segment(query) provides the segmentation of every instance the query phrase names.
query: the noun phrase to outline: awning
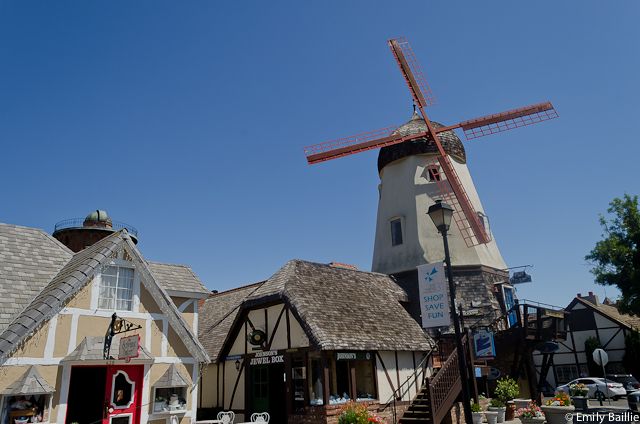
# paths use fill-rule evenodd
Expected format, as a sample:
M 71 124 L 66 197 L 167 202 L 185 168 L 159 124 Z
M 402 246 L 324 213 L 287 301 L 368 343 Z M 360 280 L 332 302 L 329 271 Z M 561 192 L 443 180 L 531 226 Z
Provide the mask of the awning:
M 189 386 L 188 380 L 183 377 L 179 371 L 175 364 L 171 364 L 171 365 L 167 370 L 153 385 L 155 387 L 185 387 Z
M 55 392 L 54 388 L 48 384 L 46 380 L 39 374 L 35 366 L 31 366 L 20 379 L 17 380 L 6 388 L 1 393 L 4 395 L 10 395 L 14 396 L 21 395 L 32 395 L 49 394 Z
M 104 361 L 104 337 L 96 336 L 91 336 L 89 337 L 85 337 L 75 350 L 61 360 L 62 362 L 81 361 Z M 153 359 L 152 355 L 142 346 L 139 347 L 139 357 L 130 359 L 132 362 L 141 361 L 152 361 Z M 110 349 L 110 354 L 112 357 L 117 359 L 120 339 L 119 337 L 113 337 Z

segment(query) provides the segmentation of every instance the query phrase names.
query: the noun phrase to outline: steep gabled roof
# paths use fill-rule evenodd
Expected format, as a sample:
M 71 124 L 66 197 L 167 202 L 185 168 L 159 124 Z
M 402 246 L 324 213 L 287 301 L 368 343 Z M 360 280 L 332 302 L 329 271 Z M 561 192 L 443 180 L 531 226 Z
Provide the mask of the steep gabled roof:
M 214 296 L 207 300 L 204 307 L 200 312 L 201 321 L 210 323 L 201 327 L 200 338 L 208 349 L 210 355 L 218 360 L 223 341 L 230 342 L 229 332 L 236 328 L 241 316 L 240 311 L 277 301 L 285 302 L 299 319 L 313 346 L 325 350 L 397 350 L 401 351 L 430 350 L 434 344 L 418 324 L 406 311 L 400 302 L 406 300 L 406 293 L 387 275 L 361 271 L 299 260 L 291 260 L 265 282 Z M 226 315 L 217 311 L 231 309 Z
M 62 309 L 71 298 L 88 283 L 104 264 L 108 263 L 113 253 L 127 247 L 132 256 L 137 269 L 142 275 L 141 281 L 157 303 L 160 309 L 167 317 L 170 324 L 193 356 L 201 362 L 208 362 L 208 357 L 204 349 L 183 319 L 167 293 L 157 282 L 134 244 L 124 229 L 108 236 L 74 255 L 45 287 L 13 320 L 0 334 L 0 365 L 25 340 Z M 26 285 L 28 280 L 21 284 Z
M 17 380 L 5 388 L 2 392 L 2 394 L 15 396 L 22 395 L 26 396 L 35 395 L 54 393 L 55 389 L 40 375 L 35 366 L 30 366 L 28 370 Z
M 18 313 L 22 311 L 51 280 L 73 256 L 73 252 L 54 238 L 42 230 L 38 229 L 0 223 L 0 332 L 2 332 Z
M 566 309 L 571 310 L 578 302 L 596 311 L 602 315 L 630 329 L 640 330 L 640 317 L 621 313 L 614 305 L 607 305 L 600 303 L 596 304 L 582 297 L 576 297 Z
M 215 294 L 205 301 L 199 311 L 199 338 L 213 362 L 217 361 L 224 342 L 239 312 L 243 301 L 260 286 L 264 282 L 261 282 Z
M 168 291 L 174 291 L 191 293 L 208 294 L 210 293 L 189 266 L 176 264 L 172 264 L 149 261 L 147 261 L 149 268 L 163 288 Z

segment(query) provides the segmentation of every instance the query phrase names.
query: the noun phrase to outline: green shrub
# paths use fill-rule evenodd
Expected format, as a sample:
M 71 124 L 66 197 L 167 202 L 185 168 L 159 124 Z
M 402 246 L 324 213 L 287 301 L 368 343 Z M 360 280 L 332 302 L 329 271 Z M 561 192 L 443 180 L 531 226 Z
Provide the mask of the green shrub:
M 494 407 L 505 407 L 505 403 L 500 399 L 496 397 L 495 397 L 490 400 L 489 406 Z
M 471 405 L 471 411 L 474 412 L 481 412 L 481 408 L 479 403 L 472 402 Z
M 497 386 L 494 392 L 494 396 L 501 400 L 504 404 L 520 395 L 519 389 L 517 383 L 513 378 L 509 377 L 505 377 L 497 380 Z

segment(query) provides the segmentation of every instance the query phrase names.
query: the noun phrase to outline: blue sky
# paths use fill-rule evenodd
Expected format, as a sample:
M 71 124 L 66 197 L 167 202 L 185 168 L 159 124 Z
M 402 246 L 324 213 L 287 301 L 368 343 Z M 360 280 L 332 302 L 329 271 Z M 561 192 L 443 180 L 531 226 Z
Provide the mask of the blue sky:
M 593 290 L 602 295 L 605 288 L 593 285 L 584 256 L 601 236 L 597 219 L 613 197 L 638 193 L 638 133 L 640 49 L 639 3 L 635 1 L 439 2 L 318 2 L 12 1 L 0 0 L 0 183 L 2 187 L 0 221 L 52 230 L 58 220 L 86 215 L 91 209 L 106 209 L 114 219 L 128 222 L 140 230 L 140 248 L 147 259 L 190 264 L 210 288 L 219 290 L 267 278 L 290 258 L 348 262 L 368 270 L 371 264 L 377 202 L 376 150 L 314 166 L 306 165 L 302 149 L 306 145 L 406 121 L 411 114 L 411 100 L 386 44 L 388 38 L 403 35 L 409 38 L 439 102 L 428 111 L 434 120 L 450 123 L 549 99 L 555 104 L 561 119 L 467 142 L 468 163 L 504 258 L 510 266 L 532 264 L 533 283 L 520 286 L 519 296 L 565 306 L 576 293 Z

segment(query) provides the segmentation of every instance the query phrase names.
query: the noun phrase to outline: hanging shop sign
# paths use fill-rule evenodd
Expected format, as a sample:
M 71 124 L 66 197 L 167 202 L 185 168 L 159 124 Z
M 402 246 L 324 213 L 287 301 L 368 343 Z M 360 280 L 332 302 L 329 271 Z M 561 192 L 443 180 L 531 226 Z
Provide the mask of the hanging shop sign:
M 478 359 L 492 359 L 496 356 L 494 338 L 493 333 L 485 329 L 481 329 L 474 333 L 473 337 L 475 357 Z
M 435 263 L 418 266 L 418 280 L 422 321 L 422 327 L 427 328 L 450 326 L 450 316 L 448 292 L 443 263 Z
M 276 350 L 267 351 L 257 352 L 250 360 L 249 365 L 266 365 L 280 363 L 284 363 L 284 355 Z
M 140 343 L 140 335 L 136 334 L 131 336 L 121 338 L 119 346 L 118 359 L 129 361 L 133 358 L 139 357 Z
M 513 273 L 513 274 L 510 278 L 510 282 L 512 285 L 526 283 L 532 282 L 532 277 L 524 271 L 518 271 Z
M 370 360 L 372 356 L 371 357 L 371 353 L 367 352 L 337 352 L 336 355 L 336 360 Z

